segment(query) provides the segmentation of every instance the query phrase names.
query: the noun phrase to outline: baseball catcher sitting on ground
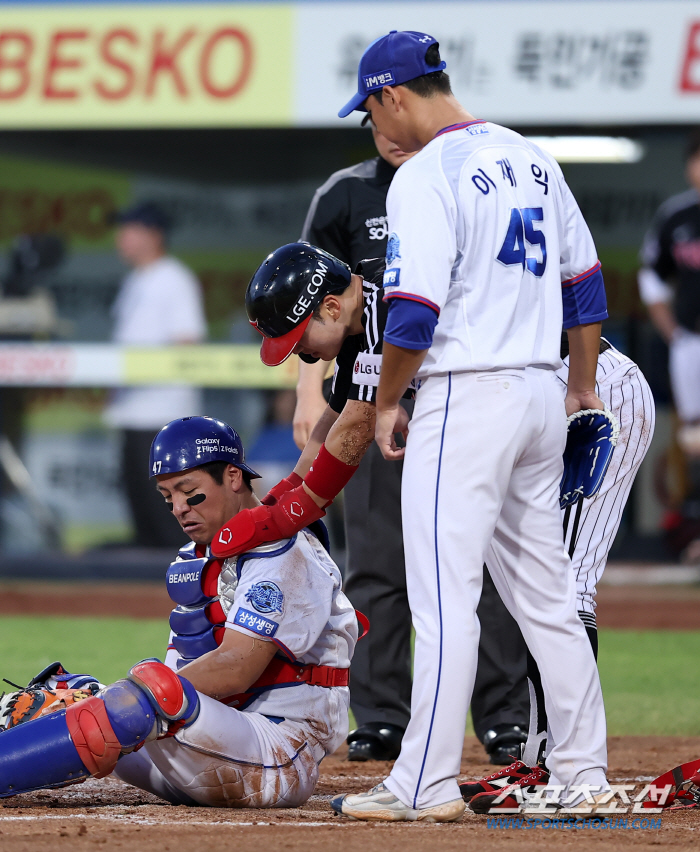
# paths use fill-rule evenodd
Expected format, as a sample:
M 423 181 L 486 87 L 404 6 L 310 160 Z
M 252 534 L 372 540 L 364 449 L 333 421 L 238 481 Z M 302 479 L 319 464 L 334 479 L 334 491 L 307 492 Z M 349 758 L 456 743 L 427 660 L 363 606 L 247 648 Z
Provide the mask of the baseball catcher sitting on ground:
M 132 667 L 126 678 L 101 688 L 94 678 L 67 674 L 58 663 L 41 673 L 28 688 L 1 698 L 0 710 L 0 798 L 43 788 L 58 787 L 111 773 L 174 804 L 226 807 L 297 807 L 310 797 L 317 781 L 319 762 L 343 742 L 348 732 L 348 671 L 358 634 L 357 615 L 341 589 L 341 574 L 324 547 L 325 530 L 319 525 L 225 561 L 210 557 L 209 542 L 226 521 L 242 510 L 260 505 L 249 484 L 257 474 L 245 464 L 241 439 L 229 425 L 208 417 L 190 417 L 168 423 L 153 440 L 149 468 L 157 487 L 192 543 L 182 548 L 167 572 L 167 590 L 175 605 L 170 618 L 170 641 L 165 663 L 148 659 Z

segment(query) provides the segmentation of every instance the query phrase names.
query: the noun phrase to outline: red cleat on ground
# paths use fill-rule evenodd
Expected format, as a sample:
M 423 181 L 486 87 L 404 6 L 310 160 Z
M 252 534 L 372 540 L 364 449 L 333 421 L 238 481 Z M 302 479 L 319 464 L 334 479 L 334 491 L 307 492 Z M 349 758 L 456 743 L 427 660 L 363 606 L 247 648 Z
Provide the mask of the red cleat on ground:
M 542 767 L 535 767 L 530 773 L 504 788 L 499 789 L 493 792 L 483 792 L 472 797 L 469 803 L 470 809 L 475 813 L 480 814 L 497 813 L 501 811 L 512 812 L 518 809 L 522 803 L 523 797 L 516 794 L 518 788 L 524 792 L 534 792 L 536 787 L 548 785 L 550 774 Z M 494 804 L 498 798 L 498 803 Z
M 469 783 L 465 782 L 459 785 L 460 792 L 464 801 L 468 803 L 474 796 L 485 793 L 497 792 L 508 786 L 529 775 L 534 770 L 521 761 L 517 760 L 511 764 L 477 781 Z

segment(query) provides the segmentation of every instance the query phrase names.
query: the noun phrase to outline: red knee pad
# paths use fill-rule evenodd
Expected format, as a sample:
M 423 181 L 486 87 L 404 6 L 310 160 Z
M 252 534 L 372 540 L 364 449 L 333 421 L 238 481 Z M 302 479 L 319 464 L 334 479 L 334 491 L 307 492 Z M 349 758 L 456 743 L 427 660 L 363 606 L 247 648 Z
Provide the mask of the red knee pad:
M 180 677 L 164 664 L 156 661 L 144 661 L 133 667 L 129 673 L 128 678 L 138 685 L 148 693 L 164 718 L 171 721 L 179 719 L 187 704 L 187 700 Z
M 99 778 L 106 777 L 114 770 L 122 748 L 111 726 L 103 699 L 96 697 L 91 697 L 70 706 L 66 712 L 66 720 L 70 736 L 80 758 L 92 776 Z

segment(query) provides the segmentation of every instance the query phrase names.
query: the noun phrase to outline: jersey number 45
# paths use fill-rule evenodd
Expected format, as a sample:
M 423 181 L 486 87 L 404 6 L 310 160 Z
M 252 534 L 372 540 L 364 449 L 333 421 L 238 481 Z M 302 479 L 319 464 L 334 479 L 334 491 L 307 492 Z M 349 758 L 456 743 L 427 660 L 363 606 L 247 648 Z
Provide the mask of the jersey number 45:
M 540 277 L 544 274 L 547 258 L 545 237 L 544 233 L 535 227 L 535 223 L 543 221 L 543 208 L 512 208 L 509 226 L 504 241 L 497 258 L 504 265 L 520 265 L 535 276 Z M 533 257 L 527 257 L 526 243 L 532 246 L 540 246 L 542 260 L 540 261 Z

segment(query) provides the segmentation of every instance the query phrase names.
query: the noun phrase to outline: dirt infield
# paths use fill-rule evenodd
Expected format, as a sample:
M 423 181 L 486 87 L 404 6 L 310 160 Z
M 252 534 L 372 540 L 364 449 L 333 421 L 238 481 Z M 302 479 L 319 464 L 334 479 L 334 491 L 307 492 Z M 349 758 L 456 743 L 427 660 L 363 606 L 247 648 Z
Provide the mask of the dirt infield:
M 165 590 L 165 584 L 140 583 L 61 583 L 4 581 L 0 585 L 0 614 L 53 615 L 74 615 L 79 612 L 85 615 L 167 619 L 173 606 Z M 599 590 L 597 615 L 599 627 L 648 629 L 700 630 L 700 586 L 631 586 L 615 587 L 602 585 Z
M 348 763 L 343 749 L 322 763 L 320 781 L 314 796 L 300 809 L 260 811 L 173 807 L 114 779 L 94 780 L 59 791 L 40 791 L 0 802 L 0 852 L 85 852 L 96 848 L 167 852 L 243 847 L 283 850 L 363 852 L 381 848 L 382 852 L 412 852 L 416 850 L 529 850 L 559 847 L 602 850 L 697 849 L 700 826 L 700 809 L 646 818 L 661 821 L 661 828 L 635 829 L 630 816 L 628 829 L 499 829 L 488 826 L 487 819 L 468 813 L 459 824 L 443 825 L 357 823 L 333 816 L 327 801 L 335 794 L 367 789 L 387 775 L 389 763 Z M 128 616 L 139 618 L 167 618 L 172 606 L 162 586 L 151 584 L 61 584 L 5 582 L 0 585 L 0 614 Z M 604 587 L 600 590 L 598 616 L 600 626 L 636 629 L 700 629 L 700 588 L 699 587 Z M 623 737 L 610 739 L 610 781 L 635 785 L 637 791 L 662 772 L 678 764 L 700 757 L 700 737 Z M 493 770 L 484 761 L 484 750 L 473 736 L 466 740 L 462 767 L 463 778 L 478 778 Z
M 83 852 L 89 849 L 127 849 L 133 852 L 155 849 L 173 852 L 202 849 L 246 849 L 363 852 L 382 848 L 382 852 L 412 852 L 416 850 L 505 850 L 567 848 L 606 850 L 697 849 L 700 826 L 700 809 L 646 818 L 661 821 L 661 828 L 604 830 L 591 828 L 569 829 L 489 829 L 486 818 L 468 812 L 460 823 L 445 825 L 359 823 L 333 816 L 327 801 L 334 794 L 365 790 L 385 776 L 391 764 L 377 762 L 347 763 L 341 750 L 321 764 L 321 778 L 314 797 L 300 809 L 260 811 L 174 807 L 112 779 L 94 780 L 59 791 L 44 791 L 3 800 L 0 810 L 0 850 L 11 852 Z M 700 755 L 700 738 L 625 738 L 610 740 L 610 780 L 616 783 L 635 783 L 637 790 L 664 770 Z M 464 777 L 477 778 L 491 770 L 483 761 L 483 750 L 473 737 L 466 741 L 462 767 Z

